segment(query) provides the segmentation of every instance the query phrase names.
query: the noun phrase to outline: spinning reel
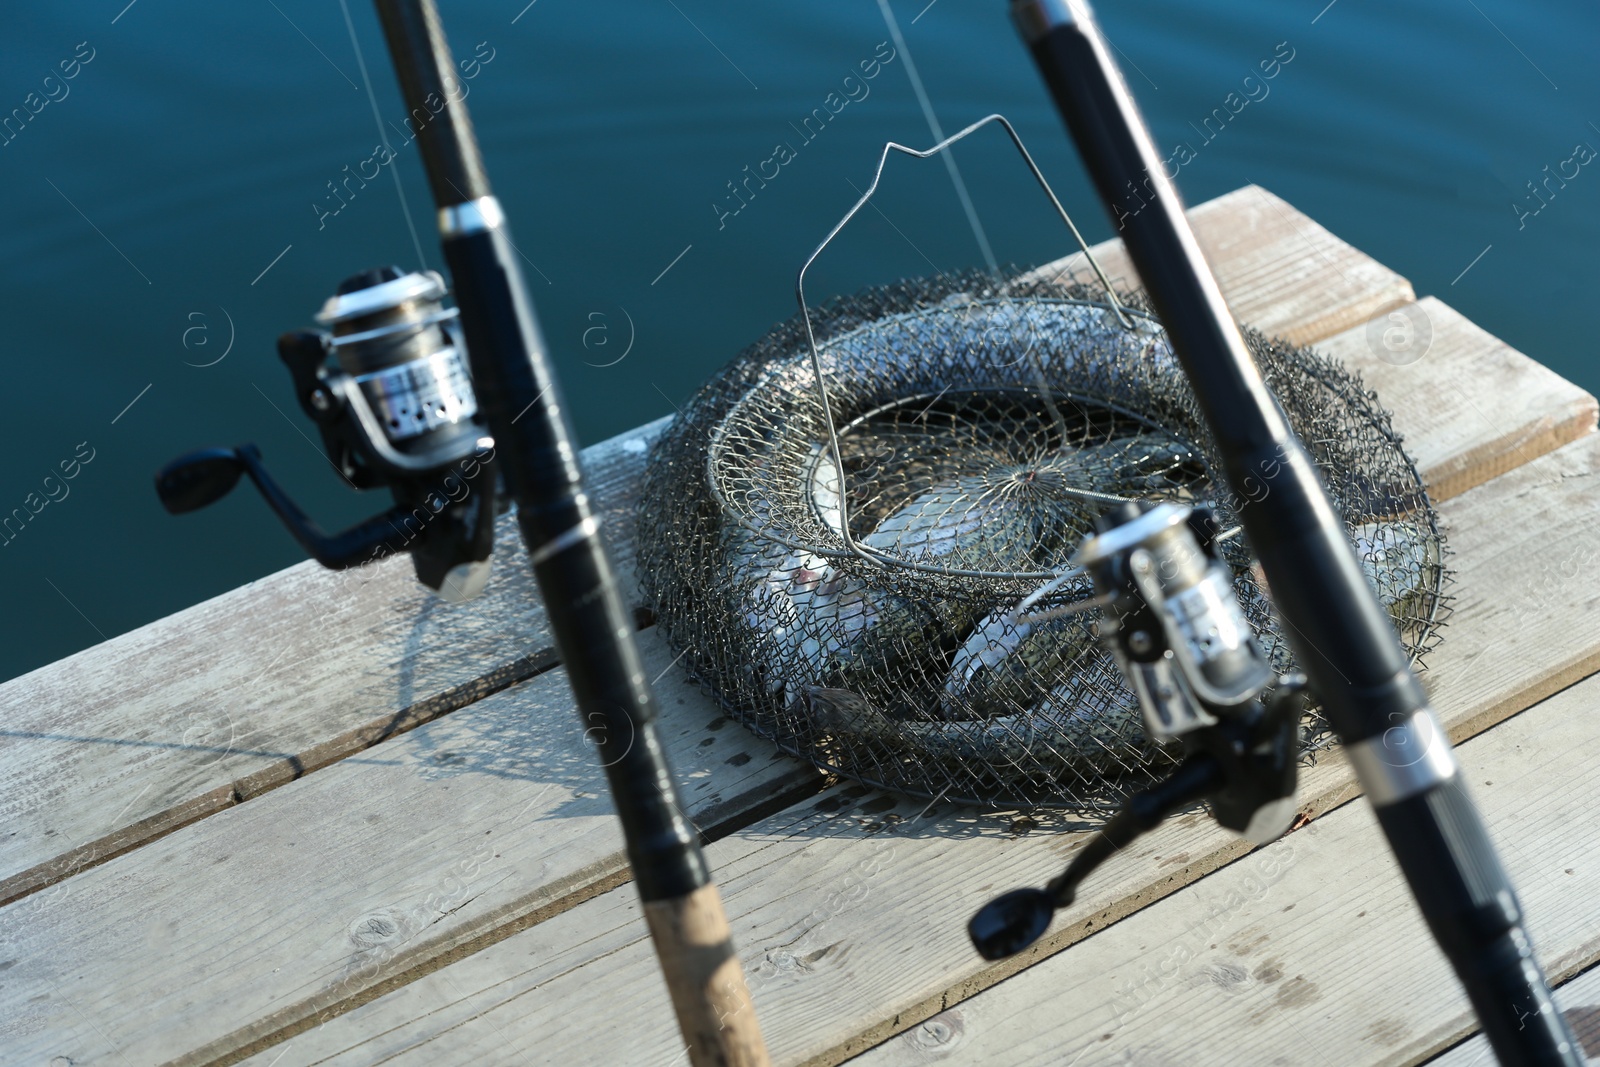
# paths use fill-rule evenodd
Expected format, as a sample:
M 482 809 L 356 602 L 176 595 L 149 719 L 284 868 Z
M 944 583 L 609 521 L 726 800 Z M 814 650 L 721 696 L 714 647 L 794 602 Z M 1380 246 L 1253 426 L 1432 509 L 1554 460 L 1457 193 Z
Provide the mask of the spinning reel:
M 256 445 L 206 449 L 180 457 L 156 474 L 156 490 L 167 511 L 177 515 L 207 506 L 227 494 L 246 473 L 279 518 L 311 557 L 330 569 L 348 569 L 404 550 L 411 553 L 418 579 L 449 602 L 478 595 L 487 583 L 497 498 L 492 444 L 480 417 L 455 309 L 442 306 L 447 290 L 440 275 L 431 271 L 406 273 L 390 265 L 347 278 L 315 317 L 327 330 L 289 332 L 278 338 L 278 353 L 288 367 L 302 408 L 319 427 L 328 457 L 351 486 L 362 491 L 387 485 L 396 503 L 389 510 L 335 535 L 325 534 L 268 475 Z
M 1170 776 L 1134 796 L 1044 889 L 1023 889 L 999 896 L 969 921 L 968 932 L 981 955 L 992 961 L 1017 954 L 1045 933 L 1055 909 L 1071 905 L 1077 885 L 1102 862 L 1172 814 L 1204 800 L 1219 823 L 1257 843 L 1268 842 L 1287 830 L 1294 814 L 1300 719 L 1305 707 L 1305 680 L 1299 674 L 1275 677 L 1235 595 L 1229 571 L 1218 554 L 1219 527 L 1213 512 L 1179 505 L 1125 503 L 1100 518 L 1074 560 L 1092 575 L 1097 596 L 1089 603 L 1106 608 L 1099 631 L 1139 701 L 1146 730 L 1154 741 L 1181 743 L 1186 756 Z

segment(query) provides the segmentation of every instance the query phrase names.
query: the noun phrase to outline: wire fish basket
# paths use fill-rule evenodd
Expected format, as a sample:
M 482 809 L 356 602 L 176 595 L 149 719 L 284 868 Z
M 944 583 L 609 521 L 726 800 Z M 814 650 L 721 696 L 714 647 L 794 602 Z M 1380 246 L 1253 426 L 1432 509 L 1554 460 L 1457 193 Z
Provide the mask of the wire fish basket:
M 812 309 L 774 329 L 705 383 L 654 449 L 646 476 L 637 542 L 644 591 L 671 646 L 735 720 L 828 771 L 906 794 L 978 804 L 1105 813 L 1169 766 L 1176 754 L 1152 744 L 1114 660 L 1098 641 L 1088 581 L 1067 564 L 1097 515 L 1122 499 L 1171 500 L 1212 506 L 1230 528 L 1241 504 L 1221 476 L 1215 446 L 1159 323 L 1138 300 L 1095 286 L 1010 272 L 934 276 L 877 288 Z M 1245 330 L 1258 366 L 1320 470 L 1373 587 L 1416 663 L 1435 645 L 1448 604 L 1443 539 L 1420 477 L 1374 396 L 1337 363 Z M 1222 542 L 1247 614 L 1280 673 L 1294 661 L 1243 537 Z M 1315 713 L 1306 726 L 1308 747 L 1327 745 L 1332 733 Z

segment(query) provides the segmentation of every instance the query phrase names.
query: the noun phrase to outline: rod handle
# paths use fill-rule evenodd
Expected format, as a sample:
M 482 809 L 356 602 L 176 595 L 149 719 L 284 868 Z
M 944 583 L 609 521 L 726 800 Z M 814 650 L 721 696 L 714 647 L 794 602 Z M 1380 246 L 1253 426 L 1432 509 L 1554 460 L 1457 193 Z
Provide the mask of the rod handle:
M 741 963 L 733 947 L 731 933 L 716 886 L 709 883 L 683 896 L 645 902 L 645 915 L 683 1035 L 688 1042 L 692 1067 L 771 1067 Z

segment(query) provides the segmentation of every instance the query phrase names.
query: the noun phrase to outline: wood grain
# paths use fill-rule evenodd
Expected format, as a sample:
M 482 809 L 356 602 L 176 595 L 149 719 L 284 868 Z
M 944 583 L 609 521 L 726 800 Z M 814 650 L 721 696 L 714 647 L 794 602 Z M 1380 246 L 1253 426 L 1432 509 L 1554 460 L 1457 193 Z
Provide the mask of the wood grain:
M 1449 498 L 1595 430 L 1597 411 L 1595 398 L 1477 326 L 1438 299 L 1428 297 L 1320 342 L 1316 349 L 1354 369 L 1394 413 L 1396 426 L 1404 427 L 1406 448 L 1416 456 L 1426 456 L 1425 476 L 1434 499 Z
M 1194 207 L 1188 213 L 1195 235 L 1236 318 L 1272 336 L 1279 336 L 1297 344 L 1309 344 L 1361 324 L 1386 311 L 1416 300 L 1408 280 L 1341 240 L 1284 201 L 1259 186 L 1249 185 Z M 1120 240 L 1112 239 L 1091 248 L 1113 284 L 1123 291 L 1142 287 Z M 1053 277 L 1064 273 L 1091 284 L 1095 280 L 1081 252 L 1032 271 L 1030 276 Z
M 576 1043 L 587 997 L 564 973 L 598 981 L 596 958 L 636 981 L 618 1041 L 631 1046 L 660 1010 L 667 1049 L 677 1034 L 629 890 L 602 892 L 626 878 L 600 777 L 583 748 L 562 673 L 556 669 L 431 723 L 426 720 L 554 663 L 527 650 L 543 619 L 528 586 L 505 588 L 507 571 L 523 576 L 519 546 L 502 542 L 498 615 L 441 618 L 404 569 L 372 580 L 363 611 L 328 622 L 332 636 L 299 633 L 318 619 L 275 584 L 300 570 L 302 600 L 343 605 L 308 564 L 254 584 L 267 626 L 227 604 L 198 620 L 231 629 L 229 641 L 168 618 L 156 633 L 82 669 L 100 680 L 74 690 L 66 672 L 15 700 L 58 704 L 41 738 L 1 735 L 0 768 L 46 765 L 34 779 L 56 781 L 51 748 L 117 750 L 64 768 L 59 791 L 37 806 L 20 786 L 0 786 L 0 805 L 20 805 L 5 831 L 46 857 L 31 867 L 47 890 L 0 910 L 0 959 L 15 959 L 0 993 L 0 1039 L 0 1058 L 67 1055 L 81 1064 L 131 1048 L 134 1061 L 227 1062 L 332 1019 L 262 1058 L 326 1046 L 364 1063 L 376 1018 L 398 1044 L 447 1059 L 483 1032 L 481 991 L 533 980 L 543 1025 L 573 1035 L 576 1062 L 606 1058 Z M 926 921 L 866 930 L 862 896 L 885 893 L 910 917 L 951 877 L 972 896 L 971 878 L 1029 880 L 1040 850 L 1017 852 L 1010 822 L 903 803 L 857 787 L 839 787 L 821 801 L 788 810 L 713 848 L 721 884 L 752 894 L 729 902 L 765 1022 L 768 997 L 787 1005 L 798 975 L 849 973 L 841 992 L 859 1006 L 893 996 L 894 1012 L 864 1019 L 810 996 L 818 981 L 798 983 L 817 1048 L 801 1056 L 828 1063 L 1000 978 L 1000 969 L 960 971 L 943 941 L 964 922 L 947 902 Z M 816 778 L 716 714 L 670 670 L 671 753 L 698 822 L 719 832 L 746 824 Z M 1052 951 L 1221 865 L 1241 850 L 1190 823 L 1182 862 L 1153 881 L 1137 858 L 1097 902 L 1093 919 L 1053 941 Z M 1457 729 L 1481 729 L 1583 667 L 1558 636 L 1527 646 L 1523 664 L 1464 700 Z M 618 556 L 631 559 L 632 509 L 647 438 L 627 435 L 586 454 Z M 1277 198 L 1243 189 L 1229 212 L 1196 208 L 1197 229 L 1284 227 Z M 1318 811 L 1351 792 L 1342 762 L 1330 758 L 1311 773 L 1307 794 Z M 1402 304 L 1391 272 L 1377 266 L 1372 300 L 1350 291 L 1320 306 L 1388 308 Z M 253 686 L 238 666 L 218 669 L 206 659 L 230 641 L 249 653 L 277 651 Z M 227 709 L 228 744 L 210 743 L 209 720 L 175 744 L 166 734 L 208 706 Z M 1417 438 L 1425 473 L 1487 439 Z M 1301 269 L 1263 270 L 1240 268 L 1244 295 L 1300 285 Z M 382 1013 L 444 991 L 449 1011 L 419 1014 L 423 1034 Z M 505 980 L 502 953 L 526 952 L 530 937 L 543 948 L 539 963 Z M 245 752 L 231 726 L 234 706 L 250 708 L 259 726 Z M 1428 411 L 1407 392 L 1390 400 L 1404 429 Z M 491 858 L 469 849 L 479 828 L 512 842 Z M 895 967 L 877 959 L 898 938 L 923 947 Z M 1448 371 L 1463 345 L 1446 337 L 1427 358 Z M 215 811 L 214 816 L 93 870 L 92 865 Z M 113 670 L 135 679 L 127 699 L 99 688 Z M 369 701 L 351 726 L 330 721 L 351 699 Z M 643 640 L 656 671 L 671 659 L 649 633 Z M 797 1031 L 784 1008 L 782 1040 L 792 1063 Z M 897 847 L 910 873 L 883 877 Z M 1461 645 L 1461 613 L 1440 656 Z M 843 922 L 848 942 L 816 941 Z M 1069 834 L 1047 842 L 1054 854 L 1080 840 Z M 888 842 L 868 863 L 861 841 Z M 341 647 L 349 675 L 320 646 Z M 559 1048 L 523 1028 L 531 1048 Z M 1279 254 L 1305 257 L 1278 234 Z M 509 936 L 480 955 L 440 966 Z
M 556 664 L 553 643 L 512 516 L 499 522 L 493 578 L 485 597 L 460 605 L 444 604 L 416 582 L 409 556 L 346 572 L 330 572 L 308 561 L 0 685 L 0 902 L 12 900 L 444 714 Z M 630 580 L 635 502 L 647 446 L 668 422 L 660 420 L 585 451 L 588 479 L 620 569 Z
M 729 836 L 709 849 L 775 1063 L 831 1065 L 901 1032 L 1175 892 L 1246 853 L 1246 846 L 1197 813 L 1180 817 L 1143 839 L 1096 875 L 1073 910 L 1029 954 L 998 965 L 984 964 L 966 942 L 963 925 L 977 906 L 1000 891 L 1045 881 L 1087 837 L 1081 830 L 905 801 L 853 786 L 838 788 Z M 629 907 L 622 894 L 609 894 L 570 911 L 549 928 L 513 937 L 373 1002 L 252 1062 L 259 1066 L 368 1062 L 448 1064 L 482 1062 L 487 1050 L 536 1048 L 553 1062 L 666 1063 L 679 1051 L 670 1013 L 649 980 L 653 963 L 643 940 L 618 944 Z M 1457 740 L 1476 734 L 1600 668 L 1600 587 L 1572 579 L 1600 563 L 1595 485 L 1600 484 L 1600 436 L 1591 435 L 1441 505 L 1456 548 L 1459 601 L 1447 636 L 1424 675 L 1441 718 Z M 1302 776 L 1302 810 L 1318 815 L 1357 792 L 1343 757 L 1331 752 Z M 557 971 L 535 946 L 566 945 Z M 609 1030 L 605 1018 L 628 1017 L 626 1030 Z M 962 1062 L 1010 1062 L 1005 1055 Z
M 1354 1067 L 1412 1064 L 1452 1045 L 1476 1027 L 1469 1005 L 1442 953 L 1435 946 L 1368 807 L 1349 805 L 1017 977 L 933 1018 L 854 1061 L 862 1067 L 999 1062 L 1019 1066 L 1069 1063 L 1273 1064 Z M 1600 829 L 1593 821 L 1591 784 L 1600 769 L 1600 679 L 1590 679 L 1461 746 L 1470 786 L 1529 915 L 1530 932 L 1548 970 L 1559 978 L 1600 957 L 1600 928 L 1591 905 L 1600 891 Z M 1568 1018 L 1595 1043 L 1594 981 L 1584 995 L 1575 989 Z M 1495 1061 L 1481 1040 L 1436 1063 L 1490 1067 Z
M 387 988 L 550 916 L 628 879 L 620 832 L 594 751 L 572 706 L 564 670 L 557 668 L 242 805 L 237 805 L 0 910 L 0 1063 L 68 1062 L 201 1063 L 224 1061 L 323 1021 Z M 640 639 L 663 710 L 664 743 L 691 821 L 712 837 L 818 787 L 819 775 L 723 717 L 680 674 L 665 672 L 673 658 L 651 629 Z
M 557 658 L 513 523 L 504 521 L 497 540 L 495 574 L 485 598 L 465 605 L 447 606 L 419 587 L 405 558 L 337 575 L 305 562 L 0 686 L 0 842 L 0 903 L 25 895 L 196 820 L 283 784 L 554 665 Z M 1299 340 L 1316 339 L 1412 298 L 1409 283 L 1258 187 L 1250 186 L 1201 205 L 1190 216 L 1237 312 L 1263 329 Z M 621 573 L 630 579 L 634 509 L 647 444 L 667 425 L 665 419 L 585 451 L 584 461 Z

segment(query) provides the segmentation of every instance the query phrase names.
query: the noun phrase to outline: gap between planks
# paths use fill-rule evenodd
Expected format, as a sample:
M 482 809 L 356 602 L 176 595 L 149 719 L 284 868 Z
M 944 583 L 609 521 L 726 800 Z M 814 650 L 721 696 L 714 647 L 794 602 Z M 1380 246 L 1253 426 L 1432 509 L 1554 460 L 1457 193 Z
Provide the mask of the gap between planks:
M 1589 417 L 1589 422 L 1591 426 L 1592 424 L 1592 407 L 1593 403 L 1591 399 L 1589 402 L 1588 400 L 1589 406 L 1590 404 L 1591 413 Z M 1575 387 L 1567 386 L 1566 385 L 1566 389 L 1567 389 L 1569 393 L 1576 393 Z M 1525 357 L 1516 356 L 1516 354 L 1512 352 L 1512 356 L 1514 356 L 1518 360 L 1522 360 L 1523 363 L 1526 363 Z M 1477 335 L 1481 335 L 1480 340 L 1487 337 L 1487 335 L 1482 334 L 1482 331 L 1477 331 Z M 1438 367 L 1434 366 L 1436 367 L 1431 368 L 1434 370 L 1438 370 Z M 1474 328 L 1473 326 L 1472 330 L 1476 330 L 1475 326 Z M 424 966 L 426 965 L 419 964 L 419 966 Z M 1489 340 L 1491 341 L 1494 339 L 1490 338 Z M 1583 394 L 1579 393 L 1578 395 L 1580 396 Z M 1448 313 L 1451 314 L 1455 314 L 1452 312 Z M 1498 341 L 1493 343 L 1498 344 Z M 1557 382 L 1559 382 L 1559 379 L 1556 379 Z M 1560 384 L 1565 385 L 1565 382 Z M 1499 346 L 1503 348 L 1505 346 Z M 642 448 L 640 450 L 642 453 Z M 219 833 L 221 832 L 219 829 Z M 1448 309 L 1445 310 L 1448 311 Z M 1515 362 L 1514 359 L 1513 362 Z M 1478 443 L 1481 444 L 1481 442 Z M 1266 194 L 1261 194 L 1264 195 Z M 1288 209 L 1291 210 L 1293 209 Z M 406 972 L 409 973 L 411 972 Z
M 1553 992 L 1556 1005 L 1564 1014 L 1584 1053 L 1586 1065 L 1600 1063 L 1600 966 L 1591 965 L 1588 969 L 1555 986 Z M 1495 1067 L 1496 1060 L 1486 1038 L 1479 1032 L 1434 1058 L 1426 1061 L 1427 1067 Z M 1600 693 L 1595 693 L 1593 699 L 1600 699 Z M 1586 817 L 1591 813 L 1583 812 L 1579 817 Z
M 836 1064 L 1105 929 L 1241 856 L 1248 847 L 1198 814 L 1183 816 L 1142 839 L 1100 872 L 1044 942 L 1022 958 L 994 966 L 979 961 L 964 938 L 964 923 L 994 893 L 1048 879 L 1088 835 L 1034 831 L 1018 840 L 1002 822 L 942 806 L 916 821 L 924 806 L 853 786 L 841 788 L 740 831 L 709 850 L 777 1064 Z M 477 1063 L 537 1048 L 541 1057 L 556 1062 L 668 1063 L 681 1046 L 629 893 L 609 893 L 346 1015 L 250 1061 L 252 1067 L 320 1063 Z M 1462 574 L 1453 625 L 1424 675 L 1441 718 L 1457 741 L 1484 730 L 1600 668 L 1600 639 L 1594 611 L 1600 596 L 1567 578 L 1600 560 L 1600 538 L 1588 502 L 1600 468 L 1600 436 L 1592 435 L 1442 505 Z M 1343 757 L 1333 751 L 1302 776 L 1302 809 L 1314 814 L 1337 807 L 1358 792 Z M 602 1022 L 628 1018 L 626 1031 Z
M 472 681 L 447 690 L 385 718 L 377 719 L 313 746 L 264 769 L 118 829 L 112 834 L 71 850 L 51 860 L 0 882 L 0 906 L 47 888 L 64 879 L 151 842 L 207 816 L 262 795 L 269 790 L 365 750 L 445 714 L 452 712 L 558 666 L 555 649 L 543 649 Z
M 1278 197 L 1257 185 L 1248 185 L 1191 208 L 1187 213 L 1197 240 L 1235 317 L 1269 336 L 1278 336 L 1297 344 L 1312 344 L 1416 300 L 1410 281 L 1344 241 Z M 1090 249 L 1118 291 L 1143 287 L 1120 240 L 1114 238 Z M 1023 279 L 1067 277 L 1098 284 L 1081 251 L 1028 273 Z
M 242 801 L 248 800 L 554 667 L 559 661 L 514 519 L 507 515 L 498 525 L 494 576 L 487 596 L 466 605 L 445 605 L 417 583 L 408 558 L 390 559 L 355 571 L 331 572 L 306 562 L 1 685 L 0 818 L 7 846 L 0 861 L 0 904 L 23 897 Z M 661 419 L 584 451 L 586 470 L 631 602 L 633 512 L 647 448 L 670 421 Z
M 487 596 L 465 605 L 443 606 L 417 585 L 405 558 L 337 574 L 301 564 L 1 685 L 0 816 L 7 846 L 0 858 L 0 900 L 15 899 L 222 809 L 364 749 L 369 738 L 460 705 L 485 677 L 512 680 L 548 663 L 550 636 L 513 523 L 503 523 L 497 539 L 498 565 Z M 1409 283 L 1261 188 L 1250 186 L 1195 208 L 1191 215 L 1237 313 L 1267 331 L 1310 341 L 1413 298 Z M 584 452 L 586 472 L 623 579 L 630 577 L 634 506 L 648 441 L 665 427 L 665 419 Z M 1118 255 L 1112 242 L 1096 247 L 1112 260 Z
M 1434 942 L 1367 805 L 1348 805 L 1209 878 L 1192 892 L 1174 896 L 851 1061 L 861 1067 L 909 1067 L 949 1061 L 1032 1065 L 1140 1061 L 1223 1065 L 1244 1062 L 1368 1067 L 1417 1063 L 1463 1039 L 1477 1026 L 1464 992 Z M 1599 678 L 1590 678 L 1461 745 L 1461 765 L 1525 907 L 1530 935 L 1554 981 L 1590 966 L 1600 954 L 1600 930 L 1590 904 L 1600 892 L 1600 867 L 1592 861 L 1600 833 L 1593 822 L 1591 785 L 1600 766 Z M 1597 1011 L 1590 1007 L 1573 1020 L 1594 1047 Z M 1486 1046 L 1480 1041 L 1436 1063 L 1463 1065 Z
M 313 1026 L 526 927 L 534 926 L 629 878 L 620 831 L 583 723 L 572 712 L 565 671 L 560 667 L 244 805 L 239 805 L 0 910 L 0 1062 L 45 1062 L 58 1055 L 80 1064 L 120 1053 L 135 1063 L 225 1063 Z M 713 711 L 683 676 L 666 672 L 657 686 L 665 751 L 677 774 L 687 819 L 710 839 L 817 790 L 819 775 Z M 660 674 L 674 658 L 651 628 L 640 636 L 646 671 Z

